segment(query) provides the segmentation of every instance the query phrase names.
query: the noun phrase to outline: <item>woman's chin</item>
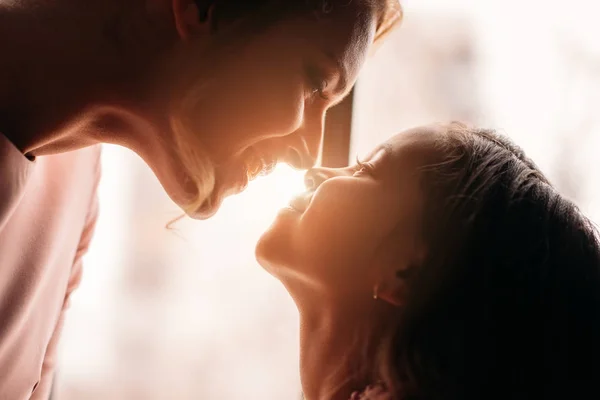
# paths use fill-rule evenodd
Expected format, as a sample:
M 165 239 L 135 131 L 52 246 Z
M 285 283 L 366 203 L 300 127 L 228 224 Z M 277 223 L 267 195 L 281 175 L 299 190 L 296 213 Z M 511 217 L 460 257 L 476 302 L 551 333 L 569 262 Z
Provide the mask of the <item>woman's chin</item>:
M 185 212 L 192 218 L 199 220 L 205 220 L 214 216 L 219 210 L 225 198 L 241 193 L 247 186 L 247 180 L 233 184 L 225 185 L 217 183 L 209 197 L 201 203 L 198 207 L 193 210 Z
M 186 214 L 190 217 L 197 220 L 206 220 L 214 216 L 218 211 L 222 203 L 222 199 L 212 199 L 203 201 L 200 206 L 193 210 L 187 210 Z

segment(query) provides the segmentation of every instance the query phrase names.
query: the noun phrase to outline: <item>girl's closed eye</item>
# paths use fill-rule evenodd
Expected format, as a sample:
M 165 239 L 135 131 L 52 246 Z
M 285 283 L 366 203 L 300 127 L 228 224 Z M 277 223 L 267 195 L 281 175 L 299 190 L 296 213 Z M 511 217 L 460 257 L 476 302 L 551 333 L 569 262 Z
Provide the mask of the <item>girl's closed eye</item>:
M 366 176 L 375 177 L 376 173 L 375 168 L 372 163 L 368 162 L 364 162 L 360 161 L 361 160 L 357 158 L 353 176 Z

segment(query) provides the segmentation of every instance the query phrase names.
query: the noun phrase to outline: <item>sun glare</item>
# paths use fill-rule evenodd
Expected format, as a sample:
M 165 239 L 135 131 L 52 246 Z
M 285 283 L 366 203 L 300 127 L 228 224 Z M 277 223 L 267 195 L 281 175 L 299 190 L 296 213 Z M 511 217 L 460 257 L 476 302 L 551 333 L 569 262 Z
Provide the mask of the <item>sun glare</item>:
M 286 164 L 280 163 L 275 168 L 273 172 L 267 176 L 258 178 L 249 184 L 248 190 L 248 195 L 259 200 L 264 208 L 271 208 L 279 209 L 286 206 L 292 198 L 294 196 L 305 191 L 304 178 L 305 171 L 295 170 Z
M 248 188 L 240 195 L 230 197 L 225 200 L 222 208 L 217 215 L 217 219 L 222 215 L 232 212 L 244 210 L 253 214 L 253 218 L 264 220 L 270 222 L 280 209 L 287 206 L 292 198 L 296 195 L 305 191 L 304 178 L 305 171 L 295 170 L 287 165 L 280 163 L 276 167 L 271 174 L 257 178 L 249 184 Z

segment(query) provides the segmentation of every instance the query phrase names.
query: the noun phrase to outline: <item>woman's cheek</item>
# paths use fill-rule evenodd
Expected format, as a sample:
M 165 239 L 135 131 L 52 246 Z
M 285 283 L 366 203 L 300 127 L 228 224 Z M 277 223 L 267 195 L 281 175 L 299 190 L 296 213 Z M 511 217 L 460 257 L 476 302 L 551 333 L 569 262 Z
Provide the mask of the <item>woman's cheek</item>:
M 261 113 L 267 125 L 264 130 L 269 133 L 271 137 L 285 136 L 294 132 L 301 128 L 304 122 L 305 112 L 304 100 L 300 94 L 291 92 L 278 97 L 274 97 L 266 112 L 264 106 L 261 109 Z
M 271 76 L 265 71 L 258 71 L 254 73 L 247 73 L 247 79 L 241 80 L 237 77 L 224 77 L 219 81 L 225 81 L 211 97 L 210 102 L 218 100 L 218 104 L 209 104 L 210 112 L 209 119 L 216 118 L 220 127 L 218 136 L 232 136 L 238 138 L 237 143 L 242 143 L 246 146 L 267 138 L 288 135 L 301 127 L 304 121 L 304 100 L 303 85 L 300 78 L 293 75 L 283 77 Z
M 303 76 L 295 70 L 295 66 L 289 65 L 282 71 L 276 70 L 271 73 L 267 70 L 261 69 L 255 73 L 247 84 L 247 90 L 245 94 L 245 109 L 250 111 L 260 125 L 272 135 L 277 136 L 288 134 L 300 128 L 303 122 L 305 97 L 305 84 Z

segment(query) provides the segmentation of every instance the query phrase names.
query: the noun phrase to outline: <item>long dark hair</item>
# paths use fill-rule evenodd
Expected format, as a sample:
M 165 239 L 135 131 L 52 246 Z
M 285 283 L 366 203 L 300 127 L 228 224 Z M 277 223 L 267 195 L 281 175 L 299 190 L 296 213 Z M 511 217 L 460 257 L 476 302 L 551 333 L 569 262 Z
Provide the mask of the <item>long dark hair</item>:
M 530 159 L 509 140 L 491 131 L 472 129 L 454 122 L 437 144 L 440 161 L 423 169 L 423 186 L 428 201 L 425 239 L 429 249 L 428 256 L 409 283 L 410 291 L 408 302 L 398 319 L 398 325 L 382 350 L 380 375 L 398 399 L 458 400 L 473 399 L 600 399 L 600 248 L 596 229 L 572 202 L 560 195 Z

